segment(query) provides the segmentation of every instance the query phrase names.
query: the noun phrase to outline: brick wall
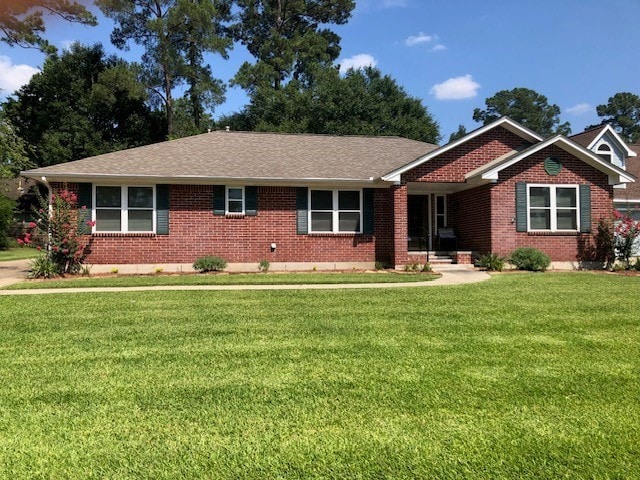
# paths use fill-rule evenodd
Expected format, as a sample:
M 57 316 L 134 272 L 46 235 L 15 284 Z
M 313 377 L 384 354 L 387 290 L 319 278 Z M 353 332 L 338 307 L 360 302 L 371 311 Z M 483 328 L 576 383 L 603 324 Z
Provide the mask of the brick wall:
M 449 224 L 454 227 L 458 238 L 458 249 L 463 250 L 470 250 L 478 252 L 489 252 L 491 248 L 491 184 L 449 195 Z
M 527 142 L 522 138 L 501 127 L 497 127 L 468 141 L 461 145 L 438 156 L 402 175 L 403 183 L 410 182 L 464 182 L 467 173 L 511 151 L 521 147 Z
M 597 226 L 598 219 L 609 216 L 613 208 L 613 187 L 608 184 L 608 177 L 602 173 L 557 147 L 551 146 L 525 159 L 500 173 L 500 182 L 491 189 L 491 223 L 492 251 L 505 255 L 520 247 L 535 247 L 547 253 L 553 261 L 577 261 L 585 259 L 584 246 L 591 243 Z M 582 184 L 591 183 L 591 234 L 553 234 L 516 232 L 515 217 L 515 182 L 554 184 Z M 543 165 L 544 159 L 550 155 L 560 159 L 563 167 L 559 175 L 551 176 L 546 173 Z
M 372 262 L 378 259 L 386 261 L 391 258 L 392 239 L 390 235 L 391 226 L 389 189 L 376 189 L 374 198 L 375 212 L 375 235 L 352 234 L 296 235 L 296 189 L 289 187 L 258 187 L 258 216 L 236 218 L 213 215 L 213 190 L 211 185 L 170 185 L 170 235 L 128 234 L 97 234 L 93 236 L 91 251 L 86 261 L 91 264 L 156 263 L 192 263 L 196 258 L 206 255 L 217 255 L 232 263 L 238 262 L 257 263 L 263 259 L 273 262 Z M 275 253 L 270 251 L 271 242 L 277 245 Z M 67 184 L 68 189 L 77 189 L 77 185 Z

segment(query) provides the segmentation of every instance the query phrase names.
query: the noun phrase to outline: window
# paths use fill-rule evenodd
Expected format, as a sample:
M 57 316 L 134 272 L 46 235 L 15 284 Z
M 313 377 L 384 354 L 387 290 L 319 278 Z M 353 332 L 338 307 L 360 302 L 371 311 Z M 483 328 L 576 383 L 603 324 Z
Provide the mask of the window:
M 528 185 L 528 229 L 540 231 L 576 231 L 579 229 L 578 222 L 579 215 L 578 208 L 578 186 L 574 185 Z
M 361 233 L 362 229 L 362 224 L 361 220 L 362 214 L 362 192 L 359 190 L 310 190 L 310 206 L 309 210 L 310 222 L 310 233 Z
M 94 232 L 154 232 L 155 218 L 155 188 L 146 186 L 95 186 L 95 212 L 94 216 L 96 223 Z
M 612 154 L 611 149 L 609 145 L 603 143 L 603 144 L 599 145 L 597 150 L 596 153 L 604 160 L 610 163 L 612 162 Z
M 236 214 L 240 215 L 244 214 L 245 210 L 244 199 L 244 187 L 227 187 L 226 194 L 226 214 Z

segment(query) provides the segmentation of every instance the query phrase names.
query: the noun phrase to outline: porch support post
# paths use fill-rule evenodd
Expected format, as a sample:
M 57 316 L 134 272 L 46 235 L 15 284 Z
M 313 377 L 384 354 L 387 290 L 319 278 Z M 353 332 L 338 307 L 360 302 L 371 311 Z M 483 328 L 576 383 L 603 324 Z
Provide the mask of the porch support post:
M 408 261 L 408 218 L 407 203 L 408 199 L 407 194 L 408 189 L 406 184 L 392 186 L 393 210 L 393 263 L 396 269 L 402 268 Z

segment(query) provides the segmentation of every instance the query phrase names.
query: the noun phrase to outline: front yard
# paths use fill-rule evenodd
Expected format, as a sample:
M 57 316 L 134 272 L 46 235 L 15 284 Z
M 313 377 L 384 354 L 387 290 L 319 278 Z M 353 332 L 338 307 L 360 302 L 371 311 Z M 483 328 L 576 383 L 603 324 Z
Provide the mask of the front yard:
M 640 277 L 556 273 L 499 275 L 488 282 L 466 286 L 365 291 L 159 292 L 68 294 L 32 297 L 0 297 L 0 478 L 512 478 L 635 478 L 640 470 L 640 321 L 636 308 Z

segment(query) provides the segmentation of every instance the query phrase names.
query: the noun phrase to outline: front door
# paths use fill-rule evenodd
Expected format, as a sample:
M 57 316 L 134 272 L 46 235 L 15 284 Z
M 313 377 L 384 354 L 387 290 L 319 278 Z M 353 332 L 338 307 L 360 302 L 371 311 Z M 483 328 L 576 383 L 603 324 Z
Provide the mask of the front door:
M 437 237 L 439 229 L 448 227 L 447 210 L 447 199 L 446 195 L 438 194 L 426 194 L 424 195 L 408 195 L 407 203 L 408 225 L 408 250 L 413 252 L 422 251 L 429 251 L 433 250 L 437 243 Z
M 408 229 L 408 251 L 426 251 L 430 249 L 430 223 L 429 219 L 430 205 L 430 195 L 408 195 L 407 199 Z

